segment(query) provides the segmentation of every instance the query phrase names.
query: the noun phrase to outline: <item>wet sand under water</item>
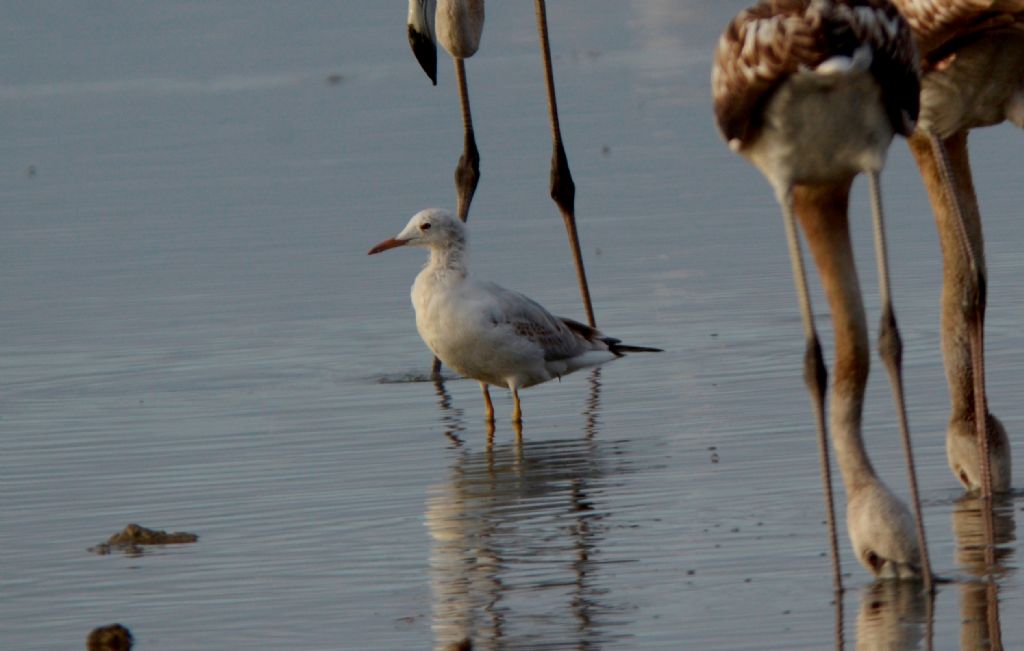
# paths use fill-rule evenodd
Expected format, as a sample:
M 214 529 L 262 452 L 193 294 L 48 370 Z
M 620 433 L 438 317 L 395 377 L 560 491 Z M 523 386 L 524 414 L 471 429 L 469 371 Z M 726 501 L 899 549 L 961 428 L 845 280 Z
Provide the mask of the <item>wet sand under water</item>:
M 430 356 L 416 334 L 407 290 L 423 259 L 417 250 L 366 257 L 369 246 L 396 233 L 415 210 L 454 204 L 451 174 L 462 144 L 453 75 L 443 53 L 433 89 L 407 50 L 403 7 L 309 2 L 300 13 L 274 3 L 68 9 L 54 17 L 35 6 L 12 9 L 0 93 L 4 282 L 0 297 L 0 550 L 0 647 L 23 649 L 75 648 L 95 627 L 118 621 L 131 630 L 137 649 L 279 648 L 442 649 L 470 637 L 474 649 L 667 649 L 976 648 L 997 632 L 1005 649 L 1024 648 L 1018 530 L 1024 499 L 1019 490 L 998 504 L 999 569 L 994 585 L 981 582 L 978 514 L 946 467 L 944 437 L 948 406 L 938 340 L 940 262 L 930 209 L 905 144 L 895 142 L 884 177 L 896 308 L 904 338 L 907 395 L 933 569 L 946 578 L 930 606 L 910 584 L 873 583 L 840 539 L 847 592 L 834 603 L 811 414 L 800 376 L 801 330 L 778 211 L 766 182 L 722 144 L 711 119 L 708 79 L 713 41 L 742 3 L 571 1 L 549 6 L 563 132 L 577 188 L 577 210 L 598 323 L 617 338 L 667 349 L 659 355 L 632 356 L 523 392 L 523 440 L 514 438 L 509 395 L 494 390 L 497 428 L 489 439 L 476 382 L 449 377 L 440 387 L 428 380 Z M 547 193 L 550 146 L 532 8 L 492 2 L 481 50 L 467 65 L 482 171 L 470 223 L 472 269 L 569 317 L 583 318 L 560 218 Z M 990 404 L 1010 433 L 1017 468 L 1023 468 L 1024 347 L 1019 324 L 1024 303 L 1019 132 L 999 127 L 972 134 L 972 153 L 985 223 L 990 280 L 986 335 Z M 876 470 L 900 497 L 908 492 L 887 382 L 876 363 L 867 396 L 863 430 Z M 99 556 L 86 550 L 129 522 L 199 535 L 196 543 Z M 857 182 L 851 208 L 869 323 L 879 318 L 865 183 Z M 827 358 L 831 358 L 830 325 L 814 285 Z

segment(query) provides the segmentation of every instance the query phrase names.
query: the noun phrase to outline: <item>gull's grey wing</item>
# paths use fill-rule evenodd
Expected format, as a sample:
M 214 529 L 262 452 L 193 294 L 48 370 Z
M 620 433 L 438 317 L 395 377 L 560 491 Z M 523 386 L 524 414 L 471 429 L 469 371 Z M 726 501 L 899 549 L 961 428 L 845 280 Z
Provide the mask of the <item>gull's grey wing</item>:
M 544 358 L 549 361 L 571 358 L 590 350 L 595 349 L 594 340 L 584 334 L 583 330 L 570 324 L 581 325 L 553 315 L 537 302 L 522 294 L 489 282 L 484 284 L 493 301 L 489 315 L 493 323 L 510 327 L 517 335 L 534 343 L 544 351 Z M 588 330 L 598 334 L 596 330 L 583 326 Z

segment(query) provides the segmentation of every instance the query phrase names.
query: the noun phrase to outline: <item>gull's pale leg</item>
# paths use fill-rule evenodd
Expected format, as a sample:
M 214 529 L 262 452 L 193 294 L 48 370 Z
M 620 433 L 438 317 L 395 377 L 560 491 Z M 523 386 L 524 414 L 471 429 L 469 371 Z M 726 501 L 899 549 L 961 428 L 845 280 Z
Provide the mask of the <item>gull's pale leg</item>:
M 522 423 L 522 414 L 520 402 L 517 389 L 513 388 L 512 391 L 514 406 L 512 414 L 512 421 L 516 423 Z
M 486 421 L 493 424 L 494 420 L 494 410 L 487 384 L 481 382 L 480 384 L 484 400 L 485 418 Z

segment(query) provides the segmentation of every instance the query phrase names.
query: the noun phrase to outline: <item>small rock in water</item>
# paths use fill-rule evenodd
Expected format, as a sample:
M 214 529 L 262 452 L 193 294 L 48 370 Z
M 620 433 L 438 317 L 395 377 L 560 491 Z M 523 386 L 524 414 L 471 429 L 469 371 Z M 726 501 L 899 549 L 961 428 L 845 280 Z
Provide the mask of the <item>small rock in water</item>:
M 126 526 L 124 530 L 114 534 L 105 542 L 87 550 L 102 555 L 109 554 L 114 551 L 121 551 L 130 555 L 141 555 L 143 552 L 142 545 L 160 545 L 194 543 L 199 539 L 196 534 L 185 532 L 168 532 L 160 530 L 152 530 L 133 523 Z
M 133 637 L 129 629 L 118 623 L 96 628 L 91 631 L 87 639 L 87 651 L 130 651 L 133 644 Z

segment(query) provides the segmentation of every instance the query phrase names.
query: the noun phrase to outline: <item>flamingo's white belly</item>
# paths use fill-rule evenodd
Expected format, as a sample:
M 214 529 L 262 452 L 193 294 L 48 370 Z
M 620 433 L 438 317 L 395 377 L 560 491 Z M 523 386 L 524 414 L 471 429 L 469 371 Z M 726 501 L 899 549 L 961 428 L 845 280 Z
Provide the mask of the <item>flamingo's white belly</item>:
M 794 75 L 776 91 L 763 112 L 764 123 L 756 139 L 740 152 L 748 158 L 778 187 L 785 187 L 793 183 L 813 184 L 833 181 L 867 171 L 879 171 L 884 165 L 887 150 L 895 132 L 881 98 L 880 88 L 871 73 L 865 70 L 846 73 L 821 74 L 813 71 L 805 71 Z

